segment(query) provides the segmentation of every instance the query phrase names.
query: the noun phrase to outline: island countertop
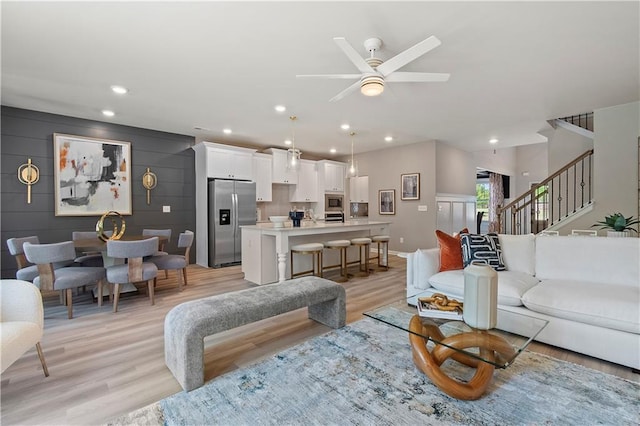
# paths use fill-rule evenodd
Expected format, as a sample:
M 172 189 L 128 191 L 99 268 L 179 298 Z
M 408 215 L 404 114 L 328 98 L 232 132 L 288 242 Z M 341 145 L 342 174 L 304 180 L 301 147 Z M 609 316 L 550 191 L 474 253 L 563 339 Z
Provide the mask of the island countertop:
M 300 227 L 293 227 L 291 221 L 286 221 L 283 227 L 275 227 L 273 223 L 259 223 L 255 225 L 246 225 L 241 227 L 242 249 L 242 269 L 245 274 L 245 279 L 258 284 L 266 284 L 278 281 L 282 282 L 288 277 L 288 271 L 287 267 L 289 247 L 293 244 L 312 242 L 322 242 L 333 239 L 349 239 L 357 237 L 376 235 L 388 235 L 390 222 L 384 221 L 375 221 L 364 219 L 356 219 L 343 222 L 303 221 Z

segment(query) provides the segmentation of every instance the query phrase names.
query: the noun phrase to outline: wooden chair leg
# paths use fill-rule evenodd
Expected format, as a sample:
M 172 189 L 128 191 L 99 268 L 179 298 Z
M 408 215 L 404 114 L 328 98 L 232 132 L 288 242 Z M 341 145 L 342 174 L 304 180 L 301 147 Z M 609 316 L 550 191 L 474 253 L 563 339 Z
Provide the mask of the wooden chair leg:
M 111 292 L 113 296 L 113 312 L 116 313 L 117 311 L 117 307 L 119 299 L 120 291 L 120 285 L 117 283 L 115 283 Z
M 68 318 L 71 319 L 73 318 L 73 305 L 72 301 L 73 293 L 73 289 L 69 288 L 67 289 L 66 290 L 66 299 L 68 311 Z
M 178 289 L 181 292 L 183 289 L 183 278 L 184 278 L 181 270 L 176 270 L 177 273 Z
M 103 280 L 99 280 L 97 285 L 98 287 L 98 306 L 100 307 L 102 306 L 103 292 Z
M 41 345 L 39 341 L 36 345 L 37 352 L 42 365 L 45 376 L 48 377 L 49 375 L 48 369 L 45 360 Z
M 152 305 L 154 305 L 154 289 L 153 280 L 149 280 L 148 283 L 148 291 L 151 304 Z
M 187 269 L 186 267 L 182 269 L 183 279 L 184 286 L 187 286 Z

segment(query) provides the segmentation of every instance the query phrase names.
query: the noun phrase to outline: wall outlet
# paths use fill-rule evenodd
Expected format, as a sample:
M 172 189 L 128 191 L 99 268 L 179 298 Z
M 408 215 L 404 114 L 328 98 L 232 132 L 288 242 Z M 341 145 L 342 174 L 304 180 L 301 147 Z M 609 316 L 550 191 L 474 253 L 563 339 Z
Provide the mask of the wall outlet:
M 163 213 L 170 213 L 171 211 L 171 210 L 170 206 L 163 206 Z
M 427 205 L 419 205 L 418 207 L 418 211 L 425 212 L 427 211 Z
M 404 238 L 402 237 L 400 237 L 400 242 L 401 244 L 404 243 Z

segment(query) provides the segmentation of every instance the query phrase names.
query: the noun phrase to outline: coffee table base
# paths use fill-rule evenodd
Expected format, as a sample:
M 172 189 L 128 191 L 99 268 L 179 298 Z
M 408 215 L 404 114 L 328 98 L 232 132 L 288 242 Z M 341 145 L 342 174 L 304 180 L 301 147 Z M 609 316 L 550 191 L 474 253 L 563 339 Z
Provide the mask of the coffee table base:
M 460 400 L 477 400 L 484 394 L 491 381 L 495 367 L 491 362 L 495 361 L 496 354 L 500 353 L 509 358 L 516 354 L 510 343 L 498 336 L 478 331 L 464 332 L 447 337 L 441 332 L 437 325 L 422 324 L 420 316 L 416 315 L 411 318 L 409 329 L 409 338 L 411 344 L 414 364 L 440 389 L 448 395 Z M 477 369 L 472 379 L 465 383 L 448 376 L 440 367 L 449 358 L 475 369 Z M 479 348 L 479 355 L 489 363 L 455 350 L 457 349 Z M 427 347 L 429 336 L 443 344 L 436 344 L 430 353 Z

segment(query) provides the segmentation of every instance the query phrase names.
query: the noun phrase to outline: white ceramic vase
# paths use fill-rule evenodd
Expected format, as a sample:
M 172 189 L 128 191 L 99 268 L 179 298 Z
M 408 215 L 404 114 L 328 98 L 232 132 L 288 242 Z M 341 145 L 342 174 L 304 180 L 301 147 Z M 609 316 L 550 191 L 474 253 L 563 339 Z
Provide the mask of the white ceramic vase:
M 497 323 L 497 291 L 498 279 L 497 272 L 491 267 L 484 264 L 472 263 L 464 269 L 464 294 L 463 317 L 464 322 L 473 328 L 485 330 L 490 329 L 495 327 Z
M 630 236 L 630 232 L 628 231 L 607 231 L 607 237 L 628 237 Z

